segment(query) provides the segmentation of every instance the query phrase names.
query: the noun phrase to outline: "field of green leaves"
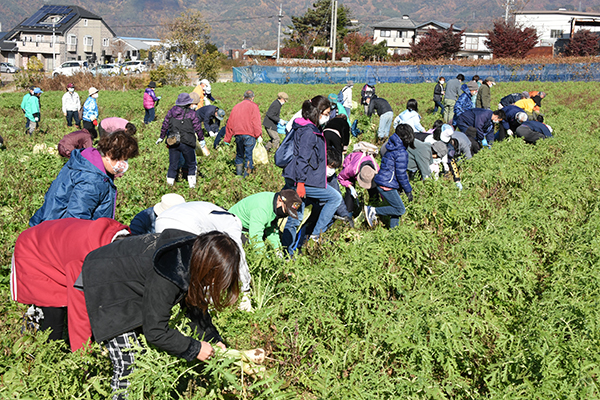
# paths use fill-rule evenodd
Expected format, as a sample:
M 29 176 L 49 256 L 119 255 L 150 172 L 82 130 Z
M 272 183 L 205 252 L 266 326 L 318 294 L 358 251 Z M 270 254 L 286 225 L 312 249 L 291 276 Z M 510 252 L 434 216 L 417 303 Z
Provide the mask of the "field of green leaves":
M 554 129 L 555 138 L 530 147 L 518 139 L 497 143 L 461 165 L 464 190 L 459 192 L 450 180 L 413 182 L 414 198 L 398 228 L 350 229 L 337 223 L 325 235 L 325 244 L 311 243 L 300 257 L 287 262 L 271 254 L 246 250 L 253 278 L 253 314 L 234 309 L 220 313 L 214 320 L 229 346 L 240 349 L 263 348 L 267 351 L 267 373 L 249 377 L 228 360 L 211 359 L 207 364 L 189 364 L 150 347 L 139 359 L 130 392 L 133 399 L 292 399 L 600 399 L 600 100 L 600 82 L 558 83 L 521 82 L 498 84 L 492 88 L 493 105 L 505 94 L 526 90 L 545 90 L 548 94 L 542 105 L 546 120 Z M 0 94 L 0 133 L 8 146 L 0 155 L 0 399 L 108 399 L 111 365 L 97 344 L 89 352 L 72 354 L 60 343 L 44 344 L 45 335 L 23 331 L 21 319 L 26 306 L 9 301 L 8 277 L 12 250 L 18 233 L 27 228 L 28 219 L 42 203 L 44 194 L 64 162 L 56 155 L 32 152 L 36 144 L 54 145 L 68 131 L 60 110 L 61 91 L 42 94 L 42 132 L 31 138 L 23 134 L 24 119 L 19 106 L 23 93 Z M 193 88 L 159 88 L 156 93 L 163 96 L 154 123 L 143 127 L 142 90 L 99 92 L 100 117 L 117 116 L 129 119 L 139 127 L 140 156 L 130 161 L 130 170 L 118 182 L 117 220 L 127 224 L 137 212 L 154 204 L 170 188 L 166 186 L 167 149 L 155 144 L 163 117 L 179 93 Z M 234 176 L 234 145 L 200 158 L 198 188 L 188 190 L 186 182 L 177 183 L 174 189 L 188 200 L 204 200 L 228 207 L 249 194 L 282 188 L 281 170 L 272 164 L 258 167 L 255 173 L 243 181 Z M 281 111 L 286 120 L 298 110 L 302 101 L 317 94 L 338 93 L 340 86 L 214 84 L 212 92 L 226 112 L 239 101 L 245 89 L 253 89 L 263 115 L 279 91 L 285 90 L 291 98 Z M 433 84 L 408 85 L 379 84 L 377 93 L 390 101 L 396 115 L 411 97 L 418 99 L 424 126 L 430 127 L 435 118 L 431 116 Z M 373 140 L 376 133 L 368 128 L 361 139 Z M 353 97 L 358 100 L 360 87 L 356 84 Z M 183 324 L 177 314 L 172 323 Z

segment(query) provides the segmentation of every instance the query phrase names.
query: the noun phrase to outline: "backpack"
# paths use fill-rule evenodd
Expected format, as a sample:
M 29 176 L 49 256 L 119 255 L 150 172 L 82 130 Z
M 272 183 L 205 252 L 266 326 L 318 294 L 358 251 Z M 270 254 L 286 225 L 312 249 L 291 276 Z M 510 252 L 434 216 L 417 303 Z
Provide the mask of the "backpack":
M 351 126 L 351 132 L 352 136 L 357 137 L 358 137 L 358 135 L 362 134 L 362 132 L 358 127 L 358 120 L 354 120 Z
M 343 93 L 346 88 L 345 86 L 338 94 L 337 97 L 337 102 L 341 104 L 343 104 L 344 100 L 344 95 Z
M 366 103 L 365 99 L 368 97 L 373 97 L 375 94 L 375 87 L 371 85 L 367 84 L 365 84 L 362 89 L 361 92 L 361 104 L 366 105 Z
M 274 157 L 274 161 L 277 166 L 281 168 L 285 168 L 291 161 L 293 157 L 294 147 L 294 137 L 295 129 L 292 129 L 286 136 L 276 151 Z

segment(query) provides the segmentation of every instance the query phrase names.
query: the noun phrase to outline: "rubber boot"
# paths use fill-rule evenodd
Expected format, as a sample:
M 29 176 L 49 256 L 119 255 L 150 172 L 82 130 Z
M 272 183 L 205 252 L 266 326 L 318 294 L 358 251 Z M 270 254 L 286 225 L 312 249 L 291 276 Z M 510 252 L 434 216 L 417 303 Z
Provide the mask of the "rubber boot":
M 195 188 L 196 184 L 196 176 L 194 175 L 189 175 L 187 176 L 189 187 L 190 188 Z
M 241 176 L 243 173 L 243 164 L 236 164 L 236 175 Z
M 243 176 L 244 178 L 248 176 L 252 173 L 252 169 L 250 168 L 246 168 Z
M 167 184 L 171 186 L 173 186 L 175 182 L 175 178 L 171 178 L 167 177 Z

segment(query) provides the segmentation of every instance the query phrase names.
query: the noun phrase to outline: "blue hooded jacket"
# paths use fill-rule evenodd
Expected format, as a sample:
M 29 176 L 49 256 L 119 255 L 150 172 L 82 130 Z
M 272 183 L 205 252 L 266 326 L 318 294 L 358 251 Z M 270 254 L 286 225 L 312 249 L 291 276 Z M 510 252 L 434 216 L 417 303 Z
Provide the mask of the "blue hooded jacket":
M 477 132 L 476 139 L 480 144 L 485 137 L 488 144 L 492 144 L 494 140 L 494 124 L 491 119 L 494 111 L 478 108 L 474 108 L 466 111 L 457 118 L 456 119 L 456 128 L 465 134 L 469 127 L 475 127 Z
M 374 176 L 374 181 L 378 186 L 396 189 L 402 188 L 406 194 L 411 192 L 412 188 L 409 182 L 408 176 L 406 171 L 408 163 L 408 153 L 402 141 L 395 132 L 389 139 L 385 147 L 386 151 L 382 158 L 379 172 Z
M 467 85 L 468 84 L 462 84 L 461 89 L 463 93 L 459 96 L 457 101 L 454 107 L 454 117 L 455 119 L 461 114 L 469 109 L 474 108 L 472 100 L 472 95 Z
M 86 150 L 91 153 L 93 157 L 101 157 L 96 149 L 74 149 L 71 154 L 69 161 L 64 165 L 46 193 L 42 207 L 38 209 L 29 222 L 30 226 L 35 226 L 44 221 L 65 218 L 75 218 L 93 220 L 104 217 L 109 218 L 114 218 L 116 201 L 117 189 L 111 178 L 80 153 Z
M 327 188 L 327 174 L 326 169 L 327 165 L 326 148 L 325 138 L 318 128 L 309 120 L 302 118 L 297 118 L 292 125 L 292 130 L 295 130 L 294 135 L 294 149 L 292 161 L 284 168 L 282 175 L 286 178 L 290 179 L 296 182 L 303 182 L 307 186 L 322 188 Z

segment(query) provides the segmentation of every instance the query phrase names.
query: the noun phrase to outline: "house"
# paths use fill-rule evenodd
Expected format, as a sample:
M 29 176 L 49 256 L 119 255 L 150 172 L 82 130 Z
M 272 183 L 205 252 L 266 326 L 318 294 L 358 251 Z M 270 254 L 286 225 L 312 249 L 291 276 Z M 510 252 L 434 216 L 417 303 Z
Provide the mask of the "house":
M 415 27 L 415 44 L 426 34 L 428 30 L 449 30 L 452 26 L 453 33 L 459 33 L 463 30 L 450 24 L 433 20 L 420 24 Z
M 560 41 L 571 38 L 576 31 L 586 29 L 595 32 L 600 32 L 600 13 L 591 13 L 585 12 L 569 11 L 564 8 L 552 11 L 522 11 L 514 12 L 515 23 L 520 26 L 535 28 L 539 36 L 539 47 L 546 47 L 554 49 Z
M 26 19 L 5 35 L 4 40 L 15 43 L 16 49 L 12 49 L 14 60 L 13 64 L 25 68 L 30 57 L 36 56 L 43 64 L 45 70 L 51 70 L 66 61 L 79 60 L 87 60 L 92 63 L 103 62 L 106 57 L 112 57 L 111 42 L 115 35 L 111 28 L 105 23 L 101 17 L 77 6 L 51 5 L 44 5 L 30 17 Z M 11 53 L 2 48 L 2 59 L 7 58 L 7 62 L 11 62 Z
M 393 18 L 371 25 L 374 30 L 373 35 L 373 43 L 378 44 L 384 41 L 387 41 L 388 53 L 391 55 L 397 54 L 401 55 L 410 53 L 410 44 L 413 43 L 416 27 L 417 25 L 410 19 L 408 15 L 404 15 L 401 17 Z
M 162 48 L 162 43 L 160 39 L 148 38 L 122 37 L 118 37 L 111 41 L 111 46 L 115 60 L 121 62 L 127 60 L 141 60 L 140 52 L 146 53 L 149 59 L 152 58 L 152 62 L 163 61 L 165 57 L 165 52 Z M 151 54 L 149 54 L 153 50 L 155 51 Z
M 462 37 L 461 50 L 456 54 L 456 58 L 471 59 L 492 59 L 492 51 L 487 47 L 485 43 L 488 39 L 488 33 L 463 32 Z

